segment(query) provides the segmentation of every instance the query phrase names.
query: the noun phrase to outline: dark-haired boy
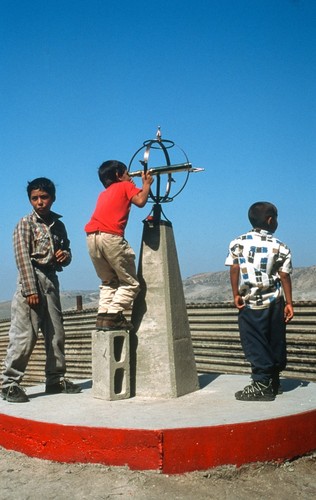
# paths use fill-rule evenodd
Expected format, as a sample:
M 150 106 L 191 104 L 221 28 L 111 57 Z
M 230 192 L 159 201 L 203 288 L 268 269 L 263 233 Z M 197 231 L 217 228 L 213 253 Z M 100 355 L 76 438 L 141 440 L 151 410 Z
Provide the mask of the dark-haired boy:
M 234 395 L 238 401 L 273 401 L 276 395 L 281 392 L 279 375 L 286 365 L 286 325 L 293 317 L 292 291 L 290 275 L 292 271 L 291 254 L 289 248 L 273 235 L 278 225 L 277 219 L 278 215 L 277 208 L 269 202 L 256 202 L 249 208 L 248 215 L 253 229 L 230 242 L 228 257 L 224 264 L 230 266 L 230 277 L 235 306 L 239 309 L 238 320 L 241 343 L 246 359 L 251 363 L 252 377 L 252 383 Z
M 87 243 L 89 254 L 97 274 L 101 281 L 99 302 L 96 329 L 109 330 L 123 329 L 130 330 L 132 326 L 123 315 L 123 311 L 129 308 L 139 292 L 139 283 L 137 278 L 135 262 L 135 253 L 125 239 L 124 234 L 131 206 L 133 204 L 141 208 L 146 204 L 153 179 L 150 174 L 142 174 L 142 189 L 137 188 L 129 175 L 125 164 L 116 160 L 110 160 L 103 163 L 98 170 L 99 178 L 105 189 L 98 198 L 95 210 L 90 220 L 85 227 L 87 235 Z
M 33 211 L 19 221 L 14 231 L 14 248 L 19 277 L 17 289 L 12 301 L 11 320 L 9 335 L 9 343 L 4 364 L 2 397 L 9 402 L 27 402 L 28 398 L 24 390 L 20 385 L 29 360 L 37 340 L 40 328 L 45 338 L 46 362 L 45 370 L 46 376 L 46 393 L 50 394 L 61 393 L 80 393 L 81 388 L 64 378 L 66 370 L 64 351 L 65 335 L 60 301 L 58 277 L 56 273 L 71 262 L 71 253 L 65 225 L 60 220 L 61 216 L 50 210 L 55 200 L 56 194 L 55 186 L 52 181 L 44 177 L 39 177 L 28 183 L 27 192 Z

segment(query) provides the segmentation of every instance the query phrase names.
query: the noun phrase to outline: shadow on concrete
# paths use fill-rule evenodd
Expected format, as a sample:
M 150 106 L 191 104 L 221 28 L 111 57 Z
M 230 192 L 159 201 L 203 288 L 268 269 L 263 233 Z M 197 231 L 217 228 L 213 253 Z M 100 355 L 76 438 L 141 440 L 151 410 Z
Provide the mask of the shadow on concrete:
M 35 399 L 39 397 L 52 396 L 54 395 L 52 394 L 46 394 L 45 389 L 42 390 L 36 393 L 30 394 L 28 394 L 29 399 Z M 83 390 L 92 388 L 92 380 L 88 380 L 86 381 L 77 383 L 79 384 L 82 389 Z
M 284 392 L 290 392 L 294 390 L 299 387 L 306 387 L 311 383 L 308 381 L 299 379 L 281 378 L 281 385 Z M 200 389 L 204 388 L 216 380 L 220 376 L 226 373 L 203 373 L 198 375 L 199 385 Z
M 30 394 L 27 393 L 27 391 L 26 391 L 27 395 L 29 398 L 30 399 L 35 399 L 39 397 L 41 397 L 50 396 L 44 392 L 46 391 L 44 390 L 36 393 Z
M 77 385 L 80 385 L 82 389 L 91 389 L 92 387 L 92 380 L 88 380 L 86 381 L 81 383 L 81 382 Z
M 299 387 L 306 387 L 311 383 L 309 382 L 304 380 L 294 379 L 281 379 L 281 385 L 284 393 L 285 392 L 290 392 L 294 390 Z
M 200 389 L 202 389 L 207 386 L 215 380 L 220 376 L 224 374 L 222 373 L 202 373 L 204 374 L 199 374 L 198 377 L 199 385 Z

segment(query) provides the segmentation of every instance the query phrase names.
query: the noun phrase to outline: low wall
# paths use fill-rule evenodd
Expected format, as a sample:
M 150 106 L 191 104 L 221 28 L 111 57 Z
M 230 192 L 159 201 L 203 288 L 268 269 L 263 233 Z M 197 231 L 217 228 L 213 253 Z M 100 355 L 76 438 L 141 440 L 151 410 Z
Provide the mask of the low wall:
M 230 304 L 225 303 L 217 304 L 188 304 L 187 308 L 197 369 L 199 373 L 217 373 L 246 374 L 250 373 L 249 365 L 244 357 L 239 338 L 236 309 Z M 287 368 L 282 375 L 294 378 L 316 381 L 316 302 L 301 302 L 294 304 L 295 316 L 287 329 L 288 353 L 288 363 Z M 64 311 L 64 322 L 66 334 L 66 341 L 65 348 L 67 363 L 67 376 L 72 379 L 91 379 L 91 332 L 94 328 L 96 313 L 95 308 L 79 311 Z M 45 355 L 43 338 L 41 334 L 27 369 L 24 380 L 24 385 L 34 385 L 45 381 L 44 371 L 45 361 Z M 10 321 L 2 320 L 0 324 L 0 357 L 2 365 L 6 352 Z

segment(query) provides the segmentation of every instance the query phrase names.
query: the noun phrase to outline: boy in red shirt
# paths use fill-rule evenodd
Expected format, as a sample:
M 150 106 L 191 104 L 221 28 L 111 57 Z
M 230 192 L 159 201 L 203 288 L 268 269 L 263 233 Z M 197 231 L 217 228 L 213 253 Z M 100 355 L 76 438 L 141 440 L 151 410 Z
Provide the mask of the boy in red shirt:
M 95 210 L 90 220 L 85 226 L 89 254 L 98 276 L 101 280 L 99 302 L 96 328 L 106 330 L 131 329 L 132 325 L 124 318 L 123 311 L 129 308 L 139 292 L 139 283 L 137 278 L 134 252 L 124 237 L 124 233 L 132 203 L 141 208 L 146 204 L 153 179 L 151 175 L 143 173 L 142 178 L 143 185 L 142 189 L 137 188 L 129 175 L 125 164 L 115 160 L 110 160 L 103 163 L 99 168 L 99 178 L 105 189 L 99 196 Z

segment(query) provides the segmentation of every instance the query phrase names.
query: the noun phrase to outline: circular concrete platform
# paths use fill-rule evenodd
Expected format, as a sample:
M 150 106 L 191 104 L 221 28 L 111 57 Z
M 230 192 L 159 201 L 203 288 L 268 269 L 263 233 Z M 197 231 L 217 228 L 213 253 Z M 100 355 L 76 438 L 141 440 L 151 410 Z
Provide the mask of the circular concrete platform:
M 62 462 L 86 462 L 117 466 L 125 465 L 135 470 L 156 470 L 169 474 L 200 470 L 222 465 L 234 464 L 238 466 L 247 463 L 290 459 L 307 453 L 316 449 L 316 383 L 290 379 L 282 379 L 284 393 L 271 402 L 241 402 L 235 400 L 234 393 L 249 383 L 249 378 L 245 376 L 212 374 L 199 376 L 201 390 L 175 399 L 147 399 L 137 397 L 125 400 L 107 401 L 93 398 L 91 392 L 91 381 L 78 381 L 83 387 L 83 393 L 72 395 L 45 395 L 43 386 L 35 386 L 27 390 L 31 402 L 19 404 L 0 401 L 0 446 L 21 452 L 30 456 Z

